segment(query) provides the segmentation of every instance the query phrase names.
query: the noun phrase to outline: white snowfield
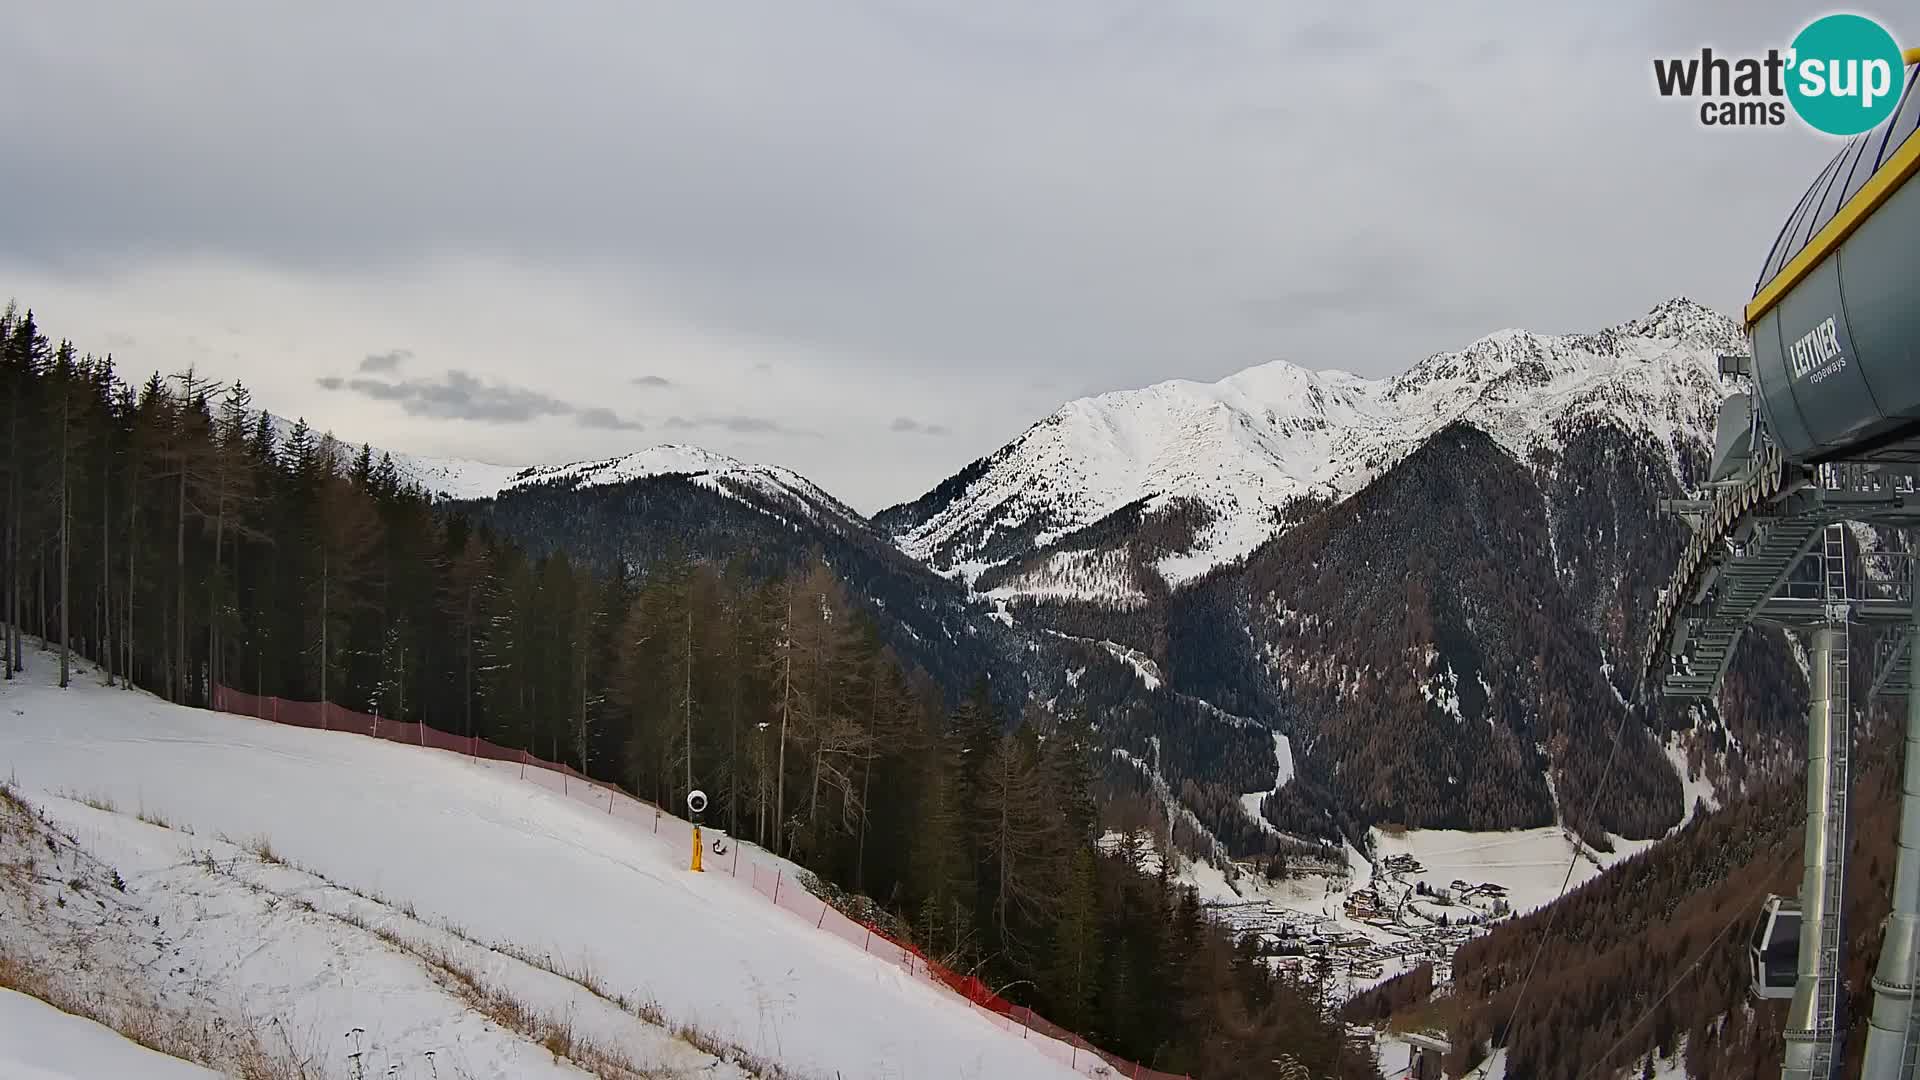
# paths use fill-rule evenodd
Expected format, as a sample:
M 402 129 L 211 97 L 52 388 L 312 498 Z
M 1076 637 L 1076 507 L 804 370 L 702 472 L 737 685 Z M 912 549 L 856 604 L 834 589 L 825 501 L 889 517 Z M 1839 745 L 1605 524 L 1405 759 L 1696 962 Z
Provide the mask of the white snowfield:
M 100 1080 L 107 1077 L 129 1080 L 217 1080 L 219 1074 L 148 1049 L 93 1021 L 65 1013 L 39 1000 L 10 990 L 0 989 L 0 1080 Z
M 1610 836 L 1614 852 L 1601 853 L 1574 839 L 1558 825 L 1531 829 L 1494 832 L 1470 832 L 1450 830 L 1409 830 L 1396 835 L 1375 829 L 1371 832 L 1379 859 L 1408 854 L 1423 864 L 1422 872 L 1405 875 L 1405 882 L 1423 881 L 1436 890 L 1446 890 L 1456 878 L 1474 885 L 1490 882 L 1503 886 L 1514 912 L 1525 913 L 1555 901 L 1564 881 L 1569 892 L 1601 873 L 1608 866 L 1650 848 L 1655 841 L 1634 841 Z
M 1004 1030 L 957 996 L 816 928 L 752 891 L 746 876 L 687 872 L 687 851 L 599 805 L 519 779 L 518 767 L 344 734 L 311 731 L 170 705 L 146 694 L 105 688 L 87 671 L 65 693 L 49 685 L 54 661 L 39 655 L 25 679 L 0 687 L 0 775 L 127 885 L 124 897 L 104 897 L 102 910 L 130 905 L 140 962 L 177 948 L 181 972 L 152 988 L 170 1005 L 229 1009 L 343 1075 L 354 1043 L 379 1049 L 376 1074 L 487 1078 L 579 1074 L 541 1048 L 494 1026 L 437 985 L 420 960 L 334 916 L 347 915 L 428 952 L 444 952 L 544 1011 L 568 1015 L 585 1035 L 664 1075 L 726 1078 L 743 1074 L 564 980 L 487 947 L 506 944 L 563 972 L 588 972 L 607 995 L 656 1004 L 668 1023 L 693 1026 L 805 1078 L 1064 1077 L 1078 1075 L 1043 1054 L 1060 1046 Z M 277 860 L 249 855 L 264 839 Z M 111 802 L 117 813 L 81 804 L 77 799 Z M 218 873 L 194 864 L 210 852 Z
M 1150 511 L 1180 500 L 1198 500 L 1214 513 L 1190 550 L 1162 558 L 1156 569 L 1176 585 L 1252 551 L 1278 530 L 1273 513 L 1295 495 L 1345 498 L 1385 472 L 1443 427 L 1460 420 L 1481 428 L 1523 461 L 1536 449 L 1557 450 L 1577 423 L 1599 418 L 1645 438 L 1672 460 L 1683 442 L 1710 441 L 1716 410 L 1727 390 L 1718 377 L 1717 354 L 1746 350 L 1738 326 L 1727 317 L 1681 297 L 1624 324 L 1589 334 L 1546 335 L 1517 330 L 1499 330 L 1457 351 L 1434 354 L 1392 379 L 1372 379 L 1275 360 L 1210 384 L 1179 380 L 1072 401 L 987 458 L 982 472 L 924 522 L 895 538 L 906 552 L 943 570 L 966 565 L 974 576 L 991 564 L 982 553 L 996 535 L 1036 526 L 1041 546 L 1142 499 Z M 1036 595 L 1054 596 L 1077 579 L 1060 572 L 1035 575 Z M 1080 585 L 1091 600 L 1132 585 L 1116 579 Z M 1025 581 L 1013 578 L 997 591 L 1017 592 Z M 1090 555 L 1071 564 L 1084 578 Z

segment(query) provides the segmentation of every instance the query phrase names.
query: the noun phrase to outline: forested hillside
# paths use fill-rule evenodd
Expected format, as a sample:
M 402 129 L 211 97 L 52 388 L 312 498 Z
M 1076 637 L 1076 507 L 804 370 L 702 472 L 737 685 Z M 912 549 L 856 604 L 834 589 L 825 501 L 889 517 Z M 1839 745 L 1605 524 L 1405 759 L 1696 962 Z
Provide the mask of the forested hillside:
M 124 384 L 109 361 L 48 340 L 31 315 L 10 308 L 0 320 L 5 452 L 4 593 L 7 677 L 26 660 L 23 634 L 37 634 L 59 650 L 64 684 L 71 654 L 92 658 L 111 680 L 204 705 L 217 685 L 336 704 L 524 747 L 671 805 L 693 784 L 708 790 L 721 825 L 792 856 L 838 887 L 865 892 L 931 952 L 1128 1057 L 1212 1077 L 1258 1076 L 1283 1051 L 1322 1075 L 1374 1076 L 1312 989 L 1275 975 L 1201 917 L 1193 895 L 1093 847 L 1093 793 L 1104 771 L 1083 720 L 1005 716 L 982 688 L 951 709 L 925 672 L 892 653 L 831 570 L 815 559 L 797 567 L 649 552 L 595 575 L 558 550 L 529 553 L 402 482 L 392 464 L 296 423 L 282 440 L 239 385 L 214 386 L 191 371 Z
M 645 565 L 671 550 L 696 560 L 740 563 L 741 571 L 759 581 L 798 570 L 810 561 L 824 559 L 887 644 L 912 665 L 928 673 L 954 703 L 987 673 L 996 705 L 1016 711 L 1027 698 L 1028 678 L 1015 659 L 1023 652 L 1017 634 L 983 617 L 981 605 L 970 603 L 964 589 L 906 556 L 850 509 L 803 501 L 787 490 L 732 482 L 723 476 L 666 474 L 588 485 L 574 475 L 520 483 L 491 498 L 465 502 L 453 509 L 540 557 L 558 551 L 598 575 Z
M 1767 893 L 1793 895 L 1799 887 L 1804 821 L 1804 776 L 1769 782 L 1724 810 L 1695 820 L 1670 840 L 1618 865 L 1552 907 L 1503 925 L 1458 951 L 1451 992 L 1432 1004 L 1409 996 L 1413 980 L 1388 985 L 1349 1007 L 1350 1018 L 1371 1021 L 1398 1011 L 1402 1023 L 1443 1028 L 1453 1041 L 1455 1075 L 1482 1061 L 1495 1048 L 1506 1047 L 1506 1076 L 1531 1080 L 1573 1080 L 1617 1074 L 1652 1056 L 1681 1060 L 1695 1080 L 1742 1080 L 1779 1075 L 1785 1002 L 1749 999 L 1745 951 Z M 1892 880 L 1899 813 L 1900 763 L 1896 719 L 1877 710 L 1857 733 L 1847 888 L 1848 957 L 1845 972 L 1851 1020 L 1849 1076 L 1858 1073 L 1872 994 L 1869 981 L 1880 947 Z

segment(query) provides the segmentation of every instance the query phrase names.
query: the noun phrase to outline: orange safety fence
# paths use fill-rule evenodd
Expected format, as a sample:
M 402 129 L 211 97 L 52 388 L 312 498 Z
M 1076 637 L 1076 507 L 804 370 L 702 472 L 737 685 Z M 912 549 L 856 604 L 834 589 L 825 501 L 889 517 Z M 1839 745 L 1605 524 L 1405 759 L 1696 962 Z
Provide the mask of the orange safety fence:
M 1161 1072 L 1102 1051 L 1080 1036 L 998 996 L 985 982 L 971 975 L 954 972 L 868 923 L 854 920 L 808 891 L 764 850 L 708 830 L 727 847 L 704 860 L 707 870 L 737 877 L 771 903 L 862 950 L 899 967 L 910 978 L 949 990 L 965 999 L 983 1018 L 1013 1036 L 1031 1041 L 1036 1050 L 1081 1075 L 1136 1080 L 1191 1080 L 1182 1074 Z M 472 758 L 520 764 L 525 779 L 564 796 L 585 802 L 649 830 L 679 852 L 690 853 L 692 825 L 654 805 L 589 778 L 571 768 L 475 737 L 456 736 L 422 724 L 399 722 L 318 702 L 297 702 L 214 687 L 213 709 L 294 726 L 346 732 L 458 753 Z

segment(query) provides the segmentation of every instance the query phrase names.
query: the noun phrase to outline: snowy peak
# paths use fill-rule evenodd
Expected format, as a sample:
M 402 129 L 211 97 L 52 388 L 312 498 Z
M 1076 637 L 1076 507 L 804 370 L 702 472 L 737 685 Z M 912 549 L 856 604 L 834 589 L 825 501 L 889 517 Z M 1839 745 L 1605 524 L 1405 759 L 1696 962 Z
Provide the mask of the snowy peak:
M 731 497 L 758 497 L 817 517 L 824 516 L 848 522 L 864 522 L 862 516 L 801 475 L 784 467 L 750 464 L 720 453 L 685 444 L 663 444 L 627 454 L 609 458 L 522 469 L 490 495 L 501 495 L 541 485 L 587 488 L 619 485 L 659 477 L 680 476 Z
M 812 518 L 840 523 L 864 523 L 862 516 L 790 468 L 752 464 L 700 447 L 683 444 L 662 444 L 622 455 L 559 464 L 507 465 L 457 458 L 444 458 L 371 448 L 372 458 L 390 457 L 402 481 L 417 486 L 435 499 L 450 501 L 484 500 L 546 484 L 583 489 L 611 486 L 668 476 L 684 477 L 721 494 L 763 506 L 771 503 L 781 514 L 802 513 Z M 278 443 L 284 444 L 295 423 L 268 413 Z M 341 453 L 350 459 L 358 446 L 336 439 Z
M 609 485 L 661 475 L 702 475 L 710 473 L 728 473 L 751 469 L 747 464 L 731 457 L 697 447 L 678 444 L 662 444 L 635 452 L 603 459 L 530 467 L 516 475 L 509 487 L 550 482 L 565 482 L 584 487 Z
M 1682 345 L 1699 348 L 1710 348 L 1729 353 L 1744 353 L 1747 347 L 1744 332 L 1736 320 L 1685 297 L 1678 297 L 1659 304 L 1645 316 L 1630 321 L 1618 329 L 1625 335 L 1673 341 Z
M 1247 554 L 1278 532 L 1288 505 L 1298 498 L 1341 499 L 1360 489 L 1447 425 L 1461 421 L 1481 428 L 1521 461 L 1537 450 L 1554 450 L 1583 425 L 1606 422 L 1643 437 L 1676 462 L 1684 444 L 1705 439 L 1722 395 L 1715 355 L 1745 348 L 1736 322 L 1687 298 L 1674 298 L 1625 323 L 1591 333 L 1552 335 L 1514 329 L 1495 331 L 1456 351 L 1431 354 L 1402 374 L 1381 381 L 1275 360 L 1210 384 L 1177 380 L 1075 400 L 916 502 L 881 513 L 879 520 L 909 554 L 974 581 L 993 568 L 1017 564 L 1017 575 L 996 574 L 995 593 L 1058 595 L 1038 582 L 1084 577 L 1090 563 L 1082 531 L 1124 510 L 1148 523 L 1179 517 L 1176 544 L 1157 534 L 1152 571 L 1173 585 Z M 1113 586 L 1086 595 L 1113 595 Z

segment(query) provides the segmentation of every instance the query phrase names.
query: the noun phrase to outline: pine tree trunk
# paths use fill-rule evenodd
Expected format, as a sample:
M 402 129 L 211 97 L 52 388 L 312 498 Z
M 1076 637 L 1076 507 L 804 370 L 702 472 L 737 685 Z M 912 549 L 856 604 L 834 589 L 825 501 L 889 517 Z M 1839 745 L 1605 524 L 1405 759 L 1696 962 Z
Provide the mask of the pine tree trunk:
M 13 635 L 18 616 L 14 606 L 17 578 L 13 539 L 18 514 L 13 510 L 13 491 L 18 482 L 16 467 L 10 455 L 7 503 L 8 511 L 5 535 L 0 540 L 7 553 L 7 565 L 4 583 L 5 598 L 0 598 L 0 610 L 5 612 L 5 628 L 0 633 L 0 666 L 5 666 L 5 680 L 10 681 L 15 677 Z
M 868 822 L 868 801 L 874 753 L 874 736 L 879 708 L 881 672 L 877 661 L 874 665 L 872 695 L 867 733 L 861 795 L 859 836 L 857 849 L 854 888 L 856 894 L 863 893 L 864 851 Z
M 684 699 L 683 703 L 686 737 L 686 790 L 689 794 L 693 789 L 693 764 L 694 746 L 691 719 L 692 692 L 691 683 L 694 655 L 692 605 L 693 601 L 691 579 L 689 579 L 685 627 L 685 662 L 683 684 Z
M 60 571 L 59 594 L 61 644 L 59 686 L 63 689 L 69 687 L 71 660 L 70 579 L 70 493 L 69 467 L 70 445 L 67 395 L 71 394 L 71 387 L 62 390 L 60 454 Z
M 6 606 L 6 626 L 4 636 L 0 638 L 0 650 L 4 651 L 5 678 L 10 681 L 20 669 L 19 621 L 21 616 L 19 561 L 19 519 L 21 511 L 20 488 L 19 399 L 24 387 L 17 384 L 9 395 L 8 474 L 8 496 Z
M 465 681 L 465 704 L 466 732 L 471 742 L 474 738 L 473 707 L 473 670 L 475 589 L 470 581 L 468 590 L 465 626 L 466 648 Z
M 791 671 L 792 665 L 793 588 L 789 580 L 786 599 L 786 613 L 784 633 L 783 679 L 781 725 L 776 772 L 776 800 L 774 820 L 776 851 L 784 855 L 786 846 L 783 842 L 785 765 L 788 725 L 792 707 Z
M 102 572 L 100 582 L 100 650 L 107 677 L 106 685 L 111 686 L 115 680 L 115 658 L 112 629 L 114 617 L 111 601 L 110 500 L 111 466 L 111 447 L 103 453 L 101 538 L 102 546 Z
M 219 496 L 215 522 L 213 553 L 213 565 L 209 582 L 208 597 L 209 620 L 207 637 L 208 643 L 208 666 L 210 683 L 218 683 L 221 677 L 219 628 L 220 624 L 221 577 L 224 533 L 224 508 L 225 494 L 223 489 Z M 221 481 L 224 490 L 224 474 Z
M 740 629 L 737 616 L 729 620 L 730 640 L 729 658 L 730 662 L 729 728 L 730 738 L 728 769 L 728 831 L 731 836 L 738 838 L 739 780 L 739 731 L 740 675 L 739 661 Z
M 184 438 L 181 444 L 180 474 L 177 493 L 176 550 L 176 582 L 174 616 L 174 640 L 176 664 L 175 702 L 186 704 L 187 684 L 187 647 L 185 637 L 186 618 L 185 541 L 187 470 Z
M 328 591 L 329 583 L 329 559 L 323 542 L 322 549 L 321 614 L 320 641 L 320 693 L 323 729 L 327 729 L 328 689 L 327 683 L 328 671 L 328 641 L 329 603 Z
M 124 678 L 123 686 L 131 690 L 135 683 L 135 654 L 134 650 L 136 613 L 135 602 L 137 591 L 136 584 L 137 518 L 138 500 L 136 495 L 130 492 L 127 555 L 127 584 L 125 602 L 126 619 L 123 646 L 125 651 Z M 130 472 L 138 467 L 130 463 Z

